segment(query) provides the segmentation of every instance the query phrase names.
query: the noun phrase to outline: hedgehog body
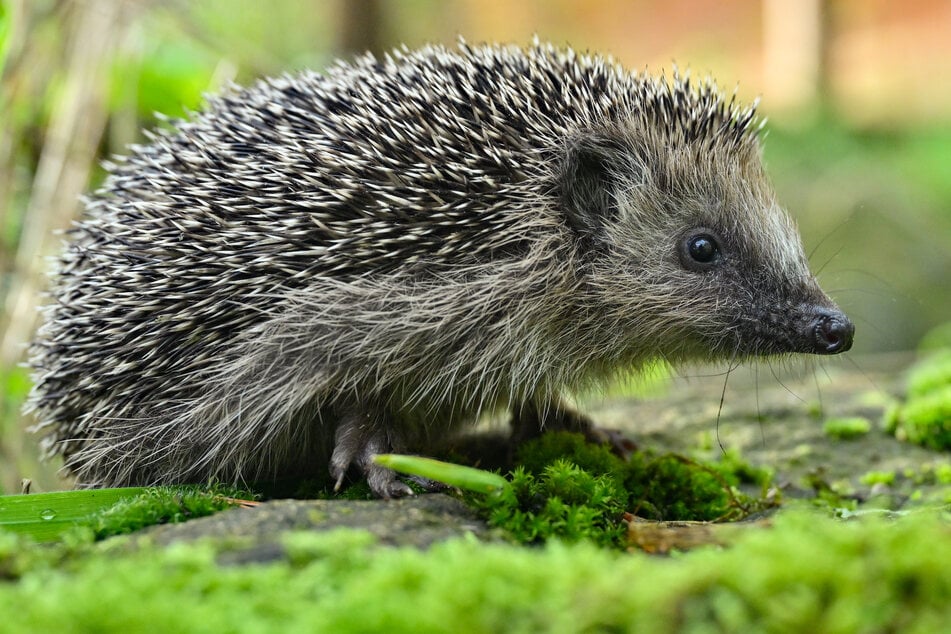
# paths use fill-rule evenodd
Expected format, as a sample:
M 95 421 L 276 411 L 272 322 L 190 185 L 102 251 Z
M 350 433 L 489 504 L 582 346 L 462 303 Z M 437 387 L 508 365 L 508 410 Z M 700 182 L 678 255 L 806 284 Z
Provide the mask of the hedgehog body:
M 249 481 L 329 469 L 339 481 L 350 466 L 364 471 L 378 496 L 404 495 L 406 486 L 368 460 L 383 451 L 419 451 L 486 411 L 508 406 L 516 413 L 564 411 L 558 394 L 650 360 L 718 359 L 793 352 L 837 353 L 851 345 L 852 325 L 814 283 L 793 226 L 776 202 L 762 168 L 753 109 L 727 103 L 710 83 L 696 87 L 628 72 L 606 59 L 539 44 L 529 48 L 460 45 L 457 51 L 431 47 L 271 80 L 212 99 L 205 111 L 134 148 L 91 199 L 60 260 L 44 322 L 30 351 L 35 383 L 30 402 L 49 451 L 64 455 L 66 468 L 86 486 L 165 483 L 202 480 Z

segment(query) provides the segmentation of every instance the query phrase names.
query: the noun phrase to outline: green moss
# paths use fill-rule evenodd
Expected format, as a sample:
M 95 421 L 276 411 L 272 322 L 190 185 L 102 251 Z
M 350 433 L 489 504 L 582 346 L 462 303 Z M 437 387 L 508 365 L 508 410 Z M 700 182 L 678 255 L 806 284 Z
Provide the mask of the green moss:
M 235 505 L 234 498 L 250 499 L 251 494 L 235 489 L 216 486 L 209 487 L 185 486 L 152 487 L 142 494 L 127 500 L 120 501 L 109 508 L 92 516 L 81 524 L 92 530 L 95 539 L 103 539 L 110 536 L 134 532 L 151 525 L 183 522 L 187 520 L 210 515 Z
M 511 486 L 497 495 L 469 496 L 472 503 L 480 509 L 493 525 L 505 529 L 518 541 L 532 543 L 557 538 L 572 542 L 584 539 L 605 545 L 621 545 L 623 514 L 630 513 L 649 519 L 709 521 L 740 518 L 767 505 L 766 501 L 740 493 L 735 486 L 741 483 L 756 483 L 766 489 L 771 479 L 769 471 L 751 467 L 734 454 L 727 454 L 722 462 L 707 465 L 673 454 L 657 455 L 646 452 L 634 453 L 628 461 L 622 461 L 603 446 L 587 443 L 580 434 L 548 433 L 524 445 L 519 452 L 516 462 L 520 465 L 511 476 Z
M 843 488 L 842 483 L 828 481 L 824 472 L 818 470 L 809 473 L 803 479 L 803 484 L 814 492 L 814 496 L 810 501 L 811 505 L 830 511 L 832 515 L 842 516 L 855 511 L 858 507 L 858 501 L 853 495 L 848 484 Z
M 50 555 L 54 552 L 50 549 L 40 550 L 32 547 L 33 542 L 27 538 L 12 532 L 0 531 L 0 582 L 18 579 L 32 569 L 42 569 L 50 566 L 44 555 Z
M 624 479 L 624 484 L 629 493 L 629 510 L 638 516 L 650 519 L 711 521 L 729 519 L 739 519 L 749 512 L 744 503 L 745 497 L 741 500 L 717 470 L 675 455 L 664 455 L 659 457 L 639 456 L 632 461 Z
M 943 349 L 934 352 L 921 360 L 913 366 L 908 375 L 908 394 L 910 399 L 935 392 L 951 386 L 951 349 Z
M 904 436 L 910 441 L 935 450 L 951 450 L 951 384 L 908 401 L 904 406 L 900 414 L 900 422 L 898 432 L 904 432 Z
M 916 468 L 908 468 L 903 472 L 903 476 L 916 484 L 924 485 L 947 484 L 951 484 L 951 463 L 943 462 L 945 463 L 925 463 L 920 465 Z
M 624 468 L 624 462 L 606 446 L 588 442 L 579 434 L 554 432 L 544 434 L 520 447 L 517 453 L 515 462 L 530 473 L 541 473 L 548 466 L 562 459 L 596 475 L 620 473 Z
M 912 468 L 902 469 L 901 477 L 913 486 L 922 487 L 911 491 L 911 498 L 917 507 L 927 506 L 951 508 L 951 485 L 951 462 L 943 461 L 921 463 Z
M 824 433 L 829 436 L 841 440 L 848 440 L 860 437 L 868 433 L 871 429 L 871 422 L 867 419 L 863 417 L 841 417 L 827 419 L 824 424 L 823 429 Z
M 946 463 L 936 466 L 934 469 L 936 481 L 940 484 L 944 484 L 951 485 L 951 464 Z
M 728 449 L 713 466 L 726 479 L 728 483 L 734 486 L 743 484 L 756 485 L 765 493 L 773 482 L 774 472 L 771 468 L 755 466 L 743 459 L 739 451 L 734 449 Z
M 934 450 L 951 450 L 951 349 L 941 349 L 916 363 L 908 373 L 908 399 L 904 404 L 888 408 L 883 415 L 883 427 L 900 439 L 915 443 Z
M 474 500 L 475 506 L 482 511 L 491 525 L 503 529 L 518 542 L 527 543 L 543 542 L 555 538 L 570 542 L 588 540 L 601 545 L 619 545 L 623 530 L 622 518 L 624 497 L 615 478 L 607 475 L 595 476 L 571 463 L 559 460 L 543 469 L 540 474 L 533 474 L 520 467 L 512 473 L 510 486 L 497 493 Z
M 870 471 L 860 476 L 860 482 L 866 485 L 871 486 L 878 484 L 890 486 L 894 485 L 896 478 L 896 473 L 893 471 Z
M 297 631 L 360 632 L 581 632 L 856 631 L 938 632 L 951 620 L 951 550 L 934 547 L 951 539 L 948 523 L 929 515 L 889 522 L 871 519 L 843 522 L 801 512 L 778 518 L 773 530 L 752 530 L 729 550 L 700 549 L 670 559 L 609 552 L 586 543 L 571 545 L 556 543 L 534 549 L 457 539 L 425 550 L 375 547 L 366 533 L 339 531 L 325 534 L 293 533 L 283 539 L 289 561 L 243 566 L 219 566 L 215 547 L 207 543 L 133 552 L 97 548 L 60 568 L 47 558 L 35 559 L 15 583 L 0 584 L 0 611 L 4 616 L 3 630 L 12 634 L 47 631 L 114 633 L 147 630 L 185 632 L 276 632 Z M 0 556 L 29 547 L 0 538 Z
M 884 431 L 889 434 L 895 435 L 901 422 L 901 414 L 902 406 L 898 403 L 892 403 L 884 409 L 881 426 Z

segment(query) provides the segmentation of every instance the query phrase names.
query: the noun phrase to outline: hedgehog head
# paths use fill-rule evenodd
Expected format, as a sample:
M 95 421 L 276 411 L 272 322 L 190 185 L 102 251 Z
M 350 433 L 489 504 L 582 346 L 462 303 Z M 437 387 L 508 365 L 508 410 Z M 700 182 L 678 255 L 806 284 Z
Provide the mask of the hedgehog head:
M 759 355 L 794 353 L 834 354 L 850 349 L 854 328 L 849 320 L 819 287 L 809 269 L 796 228 L 776 200 L 763 168 L 754 108 L 740 109 L 723 99 L 711 83 L 692 91 L 688 83 L 677 79 L 672 83 L 653 81 L 634 111 L 615 121 L 600 122 L 569 140 L 559 176 L 561 205 L 579 239 L 589 298 L 624 334 L 629 332 L 635 355 L 647 340 L 668 360 L 738 358 Z

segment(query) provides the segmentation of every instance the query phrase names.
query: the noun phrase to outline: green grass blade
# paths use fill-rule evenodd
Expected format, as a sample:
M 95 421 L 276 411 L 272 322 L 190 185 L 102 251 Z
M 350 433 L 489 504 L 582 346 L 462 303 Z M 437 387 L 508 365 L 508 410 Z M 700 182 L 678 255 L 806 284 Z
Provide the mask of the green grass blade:
M 58 536 L 89 515 L 111 506 L 120 500 L 141 494 L 147 490 L 142 487 L 77 490 L 36 494 L 0 496 L 0 529 L 8 530 L 29 536 L 38 542 L 54 541 Z
M 423 477 L 457 487 L 479 493 L 489 493 L 499 490 L 508 485 L 507 480 L 500 475 L 487 471 L 417 456 L 394 454 L 381 454 L 374 457 L 376 463 L 399 472 Z

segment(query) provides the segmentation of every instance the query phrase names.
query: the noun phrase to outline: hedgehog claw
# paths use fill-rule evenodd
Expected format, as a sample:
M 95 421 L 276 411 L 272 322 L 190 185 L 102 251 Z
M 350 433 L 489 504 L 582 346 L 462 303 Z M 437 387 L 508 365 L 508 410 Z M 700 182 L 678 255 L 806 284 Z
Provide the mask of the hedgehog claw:
M 366 472 L 368 483 L 374 495 L 384 499 L 400 498 L 414 495 L 413 490 L 406 484 L 398 479 L 395 472 L 384 467 L 374 464 L 370 464 Z
M 390 434 L 383 427 L 372 422 L 369 416 L 363 413 L 355 414 L 349 413 L 341 417 L 335 436 L 335 444 L 330 461 L 330 474 L 335 483 L 334 492 L 339 491 L 350 468 L 355 467 L 364 475 L 374 496 L 385 499 L 405 497 L 413 494 L 412 488 L 398 480 L 395 472 L 373 462 L 373 457 L 378 454 L 392 452 L 395 448 Z
M 340 490 L 350 466 L 355 462 L 356 456 L 362 445 L 360 429 L 354 425 L 341 422 L 336 431 L 335 444 L 329 464 L 330 474 L 335 483 L 334 488 L 335 493 Z
M 405 476 L 403 479 L 412 483 L 418 486 L 428 493 L 434 493 L 447 491 L 452 487 L 442 482 L 421 476 L 411 475 L 413 476 Z

